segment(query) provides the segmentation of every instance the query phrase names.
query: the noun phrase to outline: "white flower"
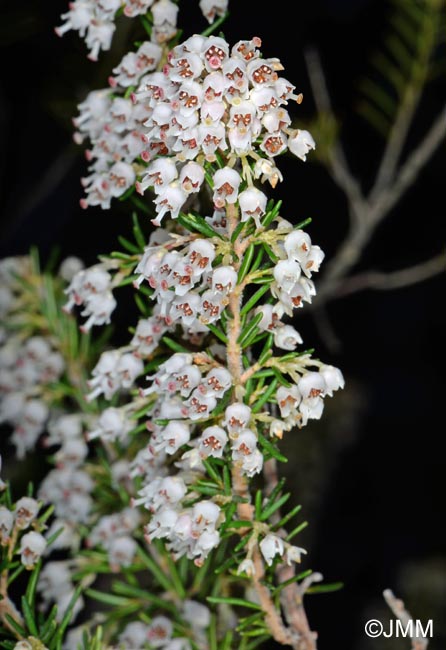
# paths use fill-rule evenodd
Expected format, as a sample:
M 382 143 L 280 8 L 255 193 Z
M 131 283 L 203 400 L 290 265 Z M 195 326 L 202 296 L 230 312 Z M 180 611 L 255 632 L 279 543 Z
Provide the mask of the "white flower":
M 198 389 L 203 395 L 211 395 L 220 399 L 232 385 L 232 376 L 226 368 L 222 367 L 218 367 L 213 369 L 208 373 L 199 386 Z
M 288 260 L 280 260 L 273 269 L 273 274 L 279 288 L 287 294 L 291 294 L 297 282 L 299 281 L 301 273 L 301 267 L 299 263 Z
M 183 617 L 190 623 L 192 627 L 197 628 L 204 629 L 208 627 L 210 623 L 210 619 L 211 615 L 208 607 L 194 600 L 186 599 L 183 604 Z
M 245 558 L 240 564 L 237 570 L 237 574 L 239 575 L 244 573 L 245 574 L 249 577 L 251 577 L 255 575 L 255 569 L 253 561 L 251 559 Z
M 14 647 L 13 650 L 32 650 L 32 646 L 31 645 L 28 641 L 24 640 L 17 642 Z
M 184 402 L 184 408 L 183 413 L 184 417 L 188 417 L 193 420 L 200 420 L 208 418 L 212 410 L 216 407 L 217 401 L 212 395 L 203 396 L 201 392 L 197 389 L 195 389 L 188 400 Z
M 144 366 L 141 360 L 131 353 L 127 353 L 122 355 L 118 361 L 115 368 L 116 374 L 120 381 L 121 386 L 124 388 L 130 388 L 138 376 L 142 374 Z
M 300 403 L 302 398 L 301 394 L 297 385 L 293 385 L 289 388 L 284 386 L 279 387 L 276 393 L 276 397 L 280 412 L 282 417 L 286 418 L 291 414 L 295 414 L 296 410 Z
M 70 256 L 63 260 L 59 268 L 59 274 L 66 282 L 70 282 L 76 274 L 84 268 L 84 263 L 78 257 Z
M 33 531 L 26 534 L 21 538 L 19 551 L 21 554 L 21 563 L 28 569 L 32 569 L 43 553 L 47 544 L 46 539 L 39 533 Z
M 115 24 L 109 21 L 101 21 L 96 19 L 89 24 L 88 31 L 85 41 L 87 46 L 90 50 L 88 58 L 93 61 L 97 61 L 98 55 L 101 49 L 105 51 L 110 50 L 113 35 L 116 28 Z
M 303 343 L 303 340 L 300 334 L 290 325 L 283 325 L 282 327 L 278 327 L 274 332 L 274 344 L 278 347 L 285 350 L 295 350 L 297 345 Z
M 150 644 L 154 648 L 158 648 L 163 647 L 166 643 L 170 641 L 173 631 L 173 626 L 170 620 L 163 616 L 157 616 L 152 621 L 147 632 L 147 638 Z
M 241 211 L 241 222 L 247 221 L 251 217 L 259 230 L 262 226 L 260 219 L 265 213 L 267 199 L 266 195 L 255 187 L 250 187 L 239 194 L 239 203 Z
M 301 554 L 305 554 L 308 552 L 304 549 L 296 546 L 287 545 L 285 556 L 286 563 L 289 565 L 293 562 L 301 563 Z
M 40 573 L 37 588 L 43 599 L 47 603 L 52 600 L 56 600 L 62 595 L 72 590 L 71 575 L 67 562 L 63 561 L 51 561 L 46 563 Z
M 81 464 L 85 459 L 88 453 L 88 445 L 81 438 L 75 439 L 67 440 L 55 455 L 55 460 L 58 468 L 75 467 Z
M 338 390 L 339 388 L 344 389 L 345 381 L 341 371 L 337 368 L 333 366 L 329 365 L 324 365 L 320 368 L 320 372 L 325 382 L 325 394 L 331 397 L 334 391 Z
M 122 567 L 127 567 L 131 565 L 135 556 L 137 547 L 137 542 L 132 537 L 126 536 L 122 536 L 111 540 L 111 542 L 107 550 L 110 564 L 113 570 L 118 570 Z
M 198 239 L 188 245 L 187 256 L 188 263 L 193 269 L 193 274 L 195 278 L 212 269 L 212 263 L 215 258 L 215 247 L 211 242 L 205 239 Z
M 179 517 L 178 512 L 172 508 L 163 508 L 156 513 L 155 513 L 149 523 L 144 528 L 145 538 L 149 544 L 154 539 L 158 537 L 165 537 L 170 535 Z
M 216 208 L 223 208 L 226 203 L 233 204 L 237 201 L 238 194 L 238 190 L 242 180 L 240 174 L 235 170 L 229 167 L 225 167 L 216 171 L 213 178 L 214 186 L 214 191 L 213 200 Z
M 181 170 L 179 178 L 179 181 L 183 190 L 188 194 L 198 192 L 204 180 L 204 171 L 201 165 L 191 161 L 185 164 Z
M 283 181 L 283 177 L 280 171 L 271 160 L 259 158 L 256 162 L 254 168 L 254 178 L 259 180 L 263 183 L 268 181 L 273 188 L 275 188 L 278 182 Z
M 93 18 L 93 7 L 91 3 L 86 0 L 76 0 L 70 4 L 70 10 L 60 17 L 66 22 L 60 27 L 54 29 L 58 36 L 63 36 L 63 34 L 70 30 L 79 31 L 80 35 L 83 37 Z
M 155 193 L 159 194 L 173 181 L 178 177 L 178 172 L 175 164 L 173 160 L 169 158 L 156 158 L 147 168 L 141 182 L 136 183 L 136 190 L 142 194 L 148 186 L 153 187 Z
M 133 427 L 134 425 L 128 417 L 123 409 L 111 407 L 104 410 L 101 414 L 97 422 L 95 429 L 87 434 L 88 440 L 91 440 L 100 437 L 106 440 L 114 441 L 119 440 L 124 441 L 128 433 Z
M 251 411 L 250 407 L 242 403 L 234 403 L 226 408 L 225 415 L 224 424 L 227 428 L 231 437 L 233 438 L 238 436 L 242 430 L 248 427 L 249 422 L 251 415 Z
M 213 530 L 220 515 L 220 508 L 216 504 L 208 500 L 197 502 L 193 507 L 192 517 L 193 523 L 193 527 L 195 531 Z
M 263 556 L 268 566 L 272 565 L 273 558 L 277 555 L 283 556 L 284 550 L 284 543 L 282 539 L 275 535 L 271 534 L 267 534 L 264 538 L 260 543 L 260 549 Z
M 39 503 L 35 499 L 28 497 L 23 497 L 17 501 L 15 507 L 15 521 L 17 528 L 22 530 L 28 527 L 31 523 L 36 517 L 38 513 L 39 509 Z
M 249 429 L 243 429 L 240 433 L 232 445 L 232 458 L 241 468 L 243 473 L 251 477 L 255 474 L 260 472 L 263 466 L 263 456 L 257 448 L 257 438 L 253 432 Z
M 129 164 L 121 161 L 116 163 L 110 168 L 109 172 L 110 194 L 114 197 L 119 197 L 131 186 L 135 183 L 136 176 L 132 166 Z
M 82 332 L 88 332 L 93 325 L 102 325 L 110 323 L 111 319 L 111 315 L 116 308 L 117 304 L 112 292 L 108 291 L 106 293 L 94 294 L 88 297 L 86 301 L 86 308 L 81 312 L 81 316 L 88 317 L 86 322 L 82 324 L 80 328 Z
M 320 396 L 324 396 L 326 388 L 326 384 L 324 378 L 322 374 L 318 372 L 306 372 L 299 381 L 298 384 L 299 391 L 303 398 L 304 399 L 311 398 L 315 398 Z
M 194 564 L 199 567 L 203 565 L 205 559 L 209 553 L 213 548 L 217 547 L 220 541 L 220 535 L 218 531 L 214 530 L 204 530 L 197 539 L 194 547 L 193 554 L 199 556 L 194 559 Z
M 228 4 L 228 0 L 200 0 L 199 5 L 201 10 L 203 14 L 207 19 L 210 24 L 215 20 L 216 16 L 223 16 L 227 10 Z
M 253 431 L 249 429 L 243 429 L 235 440 L 232 445 L 232 458 L 235 460 L 243 459 L 245 456 L 249 456 L 257 447 L 257 438 Z
M 212 456 L 221 458 L 228 439 L 226 432 L 220 426 L 211 426 L 204 429 L 199 440 L 199 450 L 202 457 Z
M 298 262 L 302 265 L 304 265 L 306 261 L 311 248 L 311 240 L 309 235 L 302 230 L 294 230 L 286 236 L 284 240 L 284 247 L 288 257 L 290 260 Z
M 305 130 L 297 130 L 295 134 L 288 139 L 288 146 L 290 151 L 299 158 L 304 161 L 306 160 L 306 156 L 310 150 L 314 150 L 316 147 L 315 141 L 309 132 Z
M 14 521 L 14 517 L 12 512 L 3 506 L 0 506 L 0 543 L 7 543 L 9 539 L 9 535 L 11 531 Z
M 154 443 L 153 436 L 149 446 L 157 451 L 164 450 L 169 455 L 174 454 L 180 447 L 189 442 L 190 438 L 190 430 L 188 426 L 180 421 L 172 421 L 162 430 L 157 438 L 156 444 Z
M 149 628 L 146 624 L 138 621 L 134 621 L 126 625 L 119 637 L 119 648 L 121 646 L 127 650 L 138 650 L 144 647 L 147 641 L 147 636 Z
M 269 304 L 259 305 L 255 310 L 255 315 L 262 313 L 262 318 L 258 324 L 259 329 L 266 331 L 274 331 L 276 327 L 281 325 L 279 317 L 276 311 L 274 306 Z
M 237 273 L 232 267 L 228 266 L 219 266 L 213 271 L 212 278 L 212 290 L 225 295 L 229 295 L 237 284 Z
M 164 215 L 169 211 L 172 219 L 176 219 L 182 206 L 183 206 L 187 198 L 187 194 L 179 186 L 172 183 L 160 192 L 154 202 L 158 216 L 156 220 L 152 220 L 152 224 L 159 226 Z

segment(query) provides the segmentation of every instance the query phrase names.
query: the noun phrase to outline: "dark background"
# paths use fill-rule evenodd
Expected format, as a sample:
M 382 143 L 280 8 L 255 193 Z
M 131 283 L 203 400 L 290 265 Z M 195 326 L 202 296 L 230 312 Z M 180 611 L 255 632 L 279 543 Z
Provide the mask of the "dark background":
M 390 619 L 380 599 L 383 588 L 390 587 L 405 599 L 415 618 L 434 619 L 433 650 L 445 648 L 444 476 L 444 365 L 441 358 L 445 330 L 443 277 L 393 292 L 364 292 L 330 303 L 327 314 L 342 344 L 336 353 L 328 348 L 314 317 L 299 311 L 296 325 L 308 346 L 315 347 L 320 357 L 342 368 L 347 381 L 346 389 L 328 404 L 322 421 L 288 435 L 284 445 L 291 457 L 286 469 L 296 501 L 303 504 L 303 515 L 311 524 L 297 541 L 310 551 L 302 567 L 321 571 L 328 582 L 342 580 L 345 588 L 335 593 L 308 597 L 307 606 L 312 627 L 320 632 L 320 650 L 361 650 L 409 647 L 406 641 L 367 640 L 362 627 L 368 618 Z M 98 254 L 115 249 L 117 235 L 131 233 L 129 210 L 116 202 L 111 211 L 78 208 L 82 191 L 78 179 L 87 172 L 81 149 L 72 144 L 70 119 L 89 89 L 105 86 L 110 69 L 122 58 L 129 37 L 130 21 L 122 21 L 111 52 L 101 56 L 98 65 L 87 61 L 84 43 L 73 33 L 59 40 L 52 31 L 66 7 L 65 0 L 23 1 L 2 6 L 1 27 L 2 57 L 0 116 L 1 130 L 1 256 L 24 253 L 35 243 L 45 258 L 56 243 L 64 254 L 78 254 L 90 265 Z M 314 0 L 310 3 L 272 3 L 263 11 L 256 2 L 231 1 L 232 14 L 224 28 L 228 41 L 260 35 L 265 56 L 278 56 L 285 66 L 285 74 L 306 97 L 297 115 L 307 121 L 315 113 L 302 53 L 310 43 L 320 50 L 348 158 L 366 187 L 372 182 L 376 161 L 384 141 L 355 112 L 360 77 L 368 69 L 371 53 L 378 47 L 391 10 L 389 3 L 370 0 Z M 439 181 L 444 181 L 444 144 L 371 241 L 358 268 L 396 270 L 430 258 L 444 246 L 444 200 Z M 314 219 L 308 231 L 330 259 L 345 234 L 347 223 L 345 199 L 319 164 L 283 160 L 284 182 L 275 192 L 284 200 L 283 216 L 296 222 L 310 216 Z M 445 77 L 431 83 L 408 141 L 413 147 L 440 109 Z M 193 0 L 184 0 L 179 22 L 186 36 L 205 27 Z M 118 310 L 117 332 L 128 317 L 129 304 Z

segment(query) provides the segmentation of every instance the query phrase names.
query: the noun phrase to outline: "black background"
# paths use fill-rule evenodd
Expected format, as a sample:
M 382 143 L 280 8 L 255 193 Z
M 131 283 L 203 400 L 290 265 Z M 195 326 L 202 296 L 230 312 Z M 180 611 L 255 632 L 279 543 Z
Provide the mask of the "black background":
M 347 381 L 347 389 L 332 400 L 322 421 L 301 432 L 293 432 L 283 444 L 292 457 L 284 471 L 310 525 L 299 542 L 310 551 L 302 566 L 322 571 L 327 581 L 343 580 L 345 587 L 336 593 L 307 597 L 311 626 L 320 632 L 320 650 L 391 647 L 376 641 L 368 646 L 363 630 L 364 621 L 381 613 L 381 591 L 389 586 L 407 599 L 415 617 L 434 620 L 433 650 L 444 647 L 445 562 L 444 502 L 444 366 L 441 356 L 444 346 L 444 282 L 438 277 L 412 287 L 390 292 L 365 292 L 330 303 L 327 314 L 342 344 L 336 353 L 326 347 L 313 318 L 299 311 L 296 325 L 308 345 L 316 348 L 319 357 L 342 368 Z M 112 52 L 101 57 L 98 65 L 87 61 L 84 43 L 73 34 L 59 40 L 51 30 L 66 7 L 64 1 L 28 2 L 6 4 L 2 12 L 1 167 L 2 256 L 26 252 L 30 244 L 37 244 L 44 258 L 56 243 L 64 254 L 78 254 L 90 265 L 98 254 L 115 249 L 117 235 L 131 232 L 128 212 L 121 204 L 108 211 L 78 208 L 82 191 L 78 179 L 87 172 L 82 152 L 72 144 L 70 121 L 76 105 L 90 89 L 105 86 L 108 73 L 125 51 L 128 23 L 122 21 Z M 265 56 L 278 56 L 285 66 L 285 74 L 305 96 L 304 104 L 297 109 L 305 120 L 314 113 L 302 52 L 310 44 L 319 48 L 348 156 L 366 188 L 370 184 L 383 141 L 354 111 L 360 76 L 369 69 L 370 52 L 379 47 L 390 9 L 388 3 L 369 0 L 315 0 L 308 2 L 272 3 L 263 11 L 256 2 L 232 1 L 232 14 L 223 30 L 229 42 L 260 35 Z M 444 179 L 444 144 L 379 230 L 367 248 L 359 268 L 395 270 L 430 258 L 444 246 L 444 200 L 439 181 Z M 314 219 L 309 232 L 330 258 L 343 238 L 347 225 L 345 199 L 320 165 L 285 159 L 281 165 L 286 180 L 274 193 L 284 199 L 283 217 L 296 222 L 310 216 Z M 427 92 L 408 142 L 413 148 L 440 108 L 445 79 L 436 80 Z M 179 20 L 186 36 L 205 27 L 193 0 L 184 0 Z M 118 339 L 128 316 L 129 304 L 117 311 Z

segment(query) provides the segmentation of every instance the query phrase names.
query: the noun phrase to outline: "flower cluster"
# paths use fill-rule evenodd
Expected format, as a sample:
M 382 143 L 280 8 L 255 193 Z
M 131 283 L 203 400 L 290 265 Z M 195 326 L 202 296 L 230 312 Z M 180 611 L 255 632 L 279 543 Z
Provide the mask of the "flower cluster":
M 45 386 L 58 380 L 63 374 L 65 367 L 64 359 L 58 349 L 55 341 L 49 336 L 33 336 L 23 340 L 21 335 L 6 327 L 13 312 L 21 307 L 20 300 L 21 285 L 18 278 L 25 277 L 29 270 L 29 260 L 25 258 L 8 258 L 0 262 L 0 276 L 2 284 L 0 295 L 0 311 L 5 327 L 0 327 L 0 422 L 6 422 L 13 427 L 12 441 L 15 446 L 18 458 L 23 458 L 26 452 L 34 447 L 38 438 L 43 431 L 49 415 L 49 408 L 43 396 Z
M 289 387 L 281 386 L 277 391 L 276 396 L 285 429 L 289 430 L 296 425 L 301 426 L 306 425 L 309 419 L 320 419 L 324 406 L 323 397 L 332 396 L 334 391 L 344 387 L 344 379 L 339 369 L 320 363 L 319 372 L 309 371 L 304 373 L 297 383 Z
M 64 22 L 61 26 L 55 29 L 57 35 L 62 36 L 70 30 L 77 31 L 84 40 L 89 51 L 89 59 L 96 61 L 101 50 L 109 51 L 116 27 L 115 20 L 118 11 L 122 10 L 123 15 L 130 18 L 147 15 L 152 24 L 152 41 L 156 44 L 162 44 L 174 37 L 177 32 L 177 17 L 179 6 L 170 0 L 73 0 L 69 5 L 69 10 L 61 16 Z M 227 9 L 228 0 L 200 0 L 199 6 L 206 19 L 212 23 L 217 16 L 223 16 Z M 129 67 L 134 63 L 129 57 Z
M 112 82 L 115 92 L 113 99 L 105 90 L 92 92 L 80 106 L 81 115 L 74 121 L 79 130 L 77 141 L 87 136 L 93 145 L 87 153 L 92 174 L 83 182 L 88 196 L 81 203 L 109 208 L 111 199 L 122 194 L 134 184 L 141 194 L 150 186 L 156 194 L 157 225 L 167 212 L 175 219 L 189 197 L 199 191 L 204 180 L 204 163 L 215 163 L 219 155 L 225 156 L 226 165 L 212 173 L 213 198 L 216 209 L 220 210 L 228 204 L 239 202 L 243 221 L 252 218 L 258 223 L 265 211 L 266 196 L 252 185 L 252 178 L 269 181 L 273 187 L 282 178 L 274 159 L 288 149 L 303 160 L 315 144 L 309 132 L 290 128 L 291 119 L 285 107 L 292 99 L 300 103 L 302 96 L 294 93 L 295 87 L 277 72 L 283 69 L 278 59 L 262 59 L 259 39 L 238 42 L 231 48 L 223 38 L 194 35 L 171 51 L 163 72 L 147 72 L 143 65 L 117 66 Z M 116 95 L 120 88 L 123 93 L 131 85 L 138 85 L 132 98 Z M 238 159 L 242 159 L 242 175 L 235 168 Z M 158 62 L 154 54 L 150 59 L 153 70 Z M 241 189 L 243 179 L 249 184 Z
M 44 608 L 48 609 L 53 602 L 57 607 L 56 620 L 61 621 L 65 613 L 73 598 L 74 593 L 74 589 L 71 572 L 67 561 L 50 561 L 45 564 L 40 574 L 37 588 L 42 599 Z M 84 606 L 83 598 L 79 597 L 75 602 L 71 616 L 71 620 L 75 619 Z
M 91 493 L 95 483 L 83 467 L 88 452 L 88 448 L 83 435 L 83 417 L 79 414 L 64 414 L 53 417 L 48 424 L 48 435 L 45 441 L 47 446 L 60 446 L 55 455 L 56 467 L 48 472 L 40 486 L 38 494 L 41 499 L 54 505 L 55 518 L 47 534 L 50 536 L 62 529 L 54 544 L 53 548 L 77 548 L 80 542 L 79 525 L 88 522 L 93 504 Z
M 131 352 L 126 352 L 120 349 L 117 349 L 104 352 L 93 370 L 89 386 L 92 390 L 87 397 L 89 401 L 96 399 L 99 395 L 103 394 L 106 399 L 110 399 L 118 390 L 131 388 L 135 381 L 143 372 L 143 364 L 140 358 Z
M 177 323 L 181 324 L 184 330 L 191 333 L 207 331 L 207 324 L 217 321 L 228 302 L 228 296 L 237 283 L 237 275 L 232 267 L 220 265 L 213 270 L 212 263 L 216 256 L 215 245 L 206 238 L 197 238 L 183 246 L 178 245 L 180 241 L 166 232 L 166 241 L 159 245 L 147 247 L 136 269 L 138 276 L 136 283 L 137 287 L 145 279 L 154 291 L 152 298 L 157 300 L 158 306 L 155 317 L 161 333 L 167 328 Z
M 120 635 L 118 649 L 123 650 L 139 650 L 146 647 L 147 642 L 151 647 L 163 650 L 192 650 L 191 640 L 183 636 L 174 636 L 175 630 L 173 622 L 165 616 L 156 616 L 149 625 L 136 621 L 128 624 Z M 202 646 L 204 633 L 210 622 L 210 612 L 207 607 L 196 601 L 186 599 L 182 604 L 180 614 L 191 628 L 192 636 L 196 645 Z
M 87 539 L 87 545 L 94 547 L 100 546 L 106 550 L 108 555 L 110 566 L 113 571 L 117 572 L 123 567 L 128 567 L 132 562 L 136 553 L 137 543 L 131 535 L 141 521 L 137 510 L 128 508 L 120 512 L 103 516 L 99 520 L 91 531 Z
M 33 527 L 39 511 L 41 504 L 31 497 L 22 497 L 10 508 L 4 506 L 0 506 L 0 546 L 6 546 L 16 543 L 17 538 L 20 534 L 19 547 L 17 551 L 20 555 L 20 559 L 23 566 L 27 569 L 32 569 L 43 554 L 47 546 L 47 542 L 44 536 L 36 529 L 28 530 Z
M 93 325 L 101 325 L 110 323 L 110 317 L 116 306 L 116 301 L 112 293 L 112 277 L 103 263 L 94 266 L 87 269 L 82 269 L 75 273 L 70 283 L 65 292 L 68 296 L 68 301 L 64 307 L 65 311 L 69 312 L 75 306 L 83 305 L 84 308 L 80 315 L 88 317 L 86 322 L 82 325 L 81 329 L 85 332 L 90 330 Z

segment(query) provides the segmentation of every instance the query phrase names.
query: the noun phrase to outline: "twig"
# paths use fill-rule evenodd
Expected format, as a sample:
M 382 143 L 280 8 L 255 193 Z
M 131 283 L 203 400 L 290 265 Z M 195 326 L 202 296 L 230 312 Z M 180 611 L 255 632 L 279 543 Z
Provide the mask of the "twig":
M 404 627 L 406 629 L 413 620 L 409 612 L 405 609 L 404 602 L 396 597 L 389 588 L 382 593 L 387 604 L 395 616 L 400 620 Z M 411 639 L 412 643 L 411 650 L 425 650 L 428 646 L 428 640 L 425 638 L 412 635 Z M 412 633 L 414 629 L 412 625 Z
M 265 570 L 264 562 L 256 540 L 252 553 L 254 571 L 251 579 L 271 635 L 278 643 L 289 646 L 295 650 L 316 650 L 315 640 L 316 636 L 310 630 L 302 604 L 301 598 L 289 603 L 291 613 L 287 620 L 291 624 L 287 626 L 271 595 L 270 591 L 263 581 Z M 243 390 L 241 348 L 238 342 L 241 331 L 241 312 L 242 288 L 239 287 L 229 295 L 229 305 L 231 317 L 228 321 L 227 365 L 232 377 L 234 388 L 234 399 L 238 400 Z M 238 514 L 241 520 L 254 522 L 255 518 L 254 508 L 250 501 L 250 496 L 247 478 L 241 474 L 240 467 L 234 464 L 232 471 L 232 483 L 234 494 L 242 498 L 237 507 Z M 227 209 L 228 233 L 230 238 L 238 225 L 238 215 L 236 206 L 229 205 Z M 241 248 L 244 244 L 238 237 L 233 244 L 236 257 L 241 260 Z M 271 463 L 268 467 L 271 473 L 269 480 L 272 483 L 277 480 L 277 472 Z M 239 263 L 235 263 L 234 270 L 239 271 Z
M 432 156 L 446 136 L 446 103 L 442 108 L 438 116 L 425 136 L 403 165 L 401 166 L 394 183 L 389 183 L 387 187 L 371 206 L 373 215 L 372 220 L 375 225 L 380 222 L 411 185 L 423 167 Z
M 422 282 L 442 272 L 446 269 L 446 258 L 444 253 L 434 257 L 427 261 L 408 268 L 388 273 L 376 271 L 372 271 L 359 274 L 347 278 L 338 290 L 336 296 L 340 298 L 365 289 L 386 290 L 390 290 L 402 288 Z
M 340 295 L 347 295 L 350 291 L 342 291 L 342 282 L 359 260 L 364 249 L 378 226 L 411 185 L 423 167 L 432 156 L 446 136 L 446 105 L 442 110 L 420 143 L 397 171 L 396 164 L 412 121 L 417 98 L 414 96 L 402 106 L 395 128 L 395 134 L 387 146 L 380 163 L 378 176 L 374 186 L 366 197 L 362 192 L 358 183 L 351 172 L 341 144 L 336 144 L 328 162 L 329 171 L 334 180 L 346 195 L 349 206 L 350 226 L 349 233 L 330 262 L 326 267 L 326 271 L 318 287 L 317 307 Z M 333 113 L 325 77 L 318 53 L 310 49 L 305 56 L 311 85 L 313 90 L 316 106 L 319 111 Z M 434 275 L 433 267 L 438 272 L 442 270 L 437 262 L 428 268 L 429 274 Z M 408 277 L 407 273 L 402 277 L 393 278 L 396 283 L 404 282 L 404 287 Z M 374 275 L 371 282 L 381 284 L 381 277 Z M 409 275 L 417 281 L 419 267 L 415 274 Z
M 334 180 L 347 196 L 350 206 L 350 218 L 352 222 L 358 221 L 363 211 L 364 198 L 359 184 L 350 170 L 342 144 L 338 139 L 331 152 L 329 163 L 329 171 Z M 319 53 L 314 48 L 309 48 L 304 53 L 306 63 L 310 82 L 317 110 L 321 113 L 333 114 L 332 104 L 320 59 Z

